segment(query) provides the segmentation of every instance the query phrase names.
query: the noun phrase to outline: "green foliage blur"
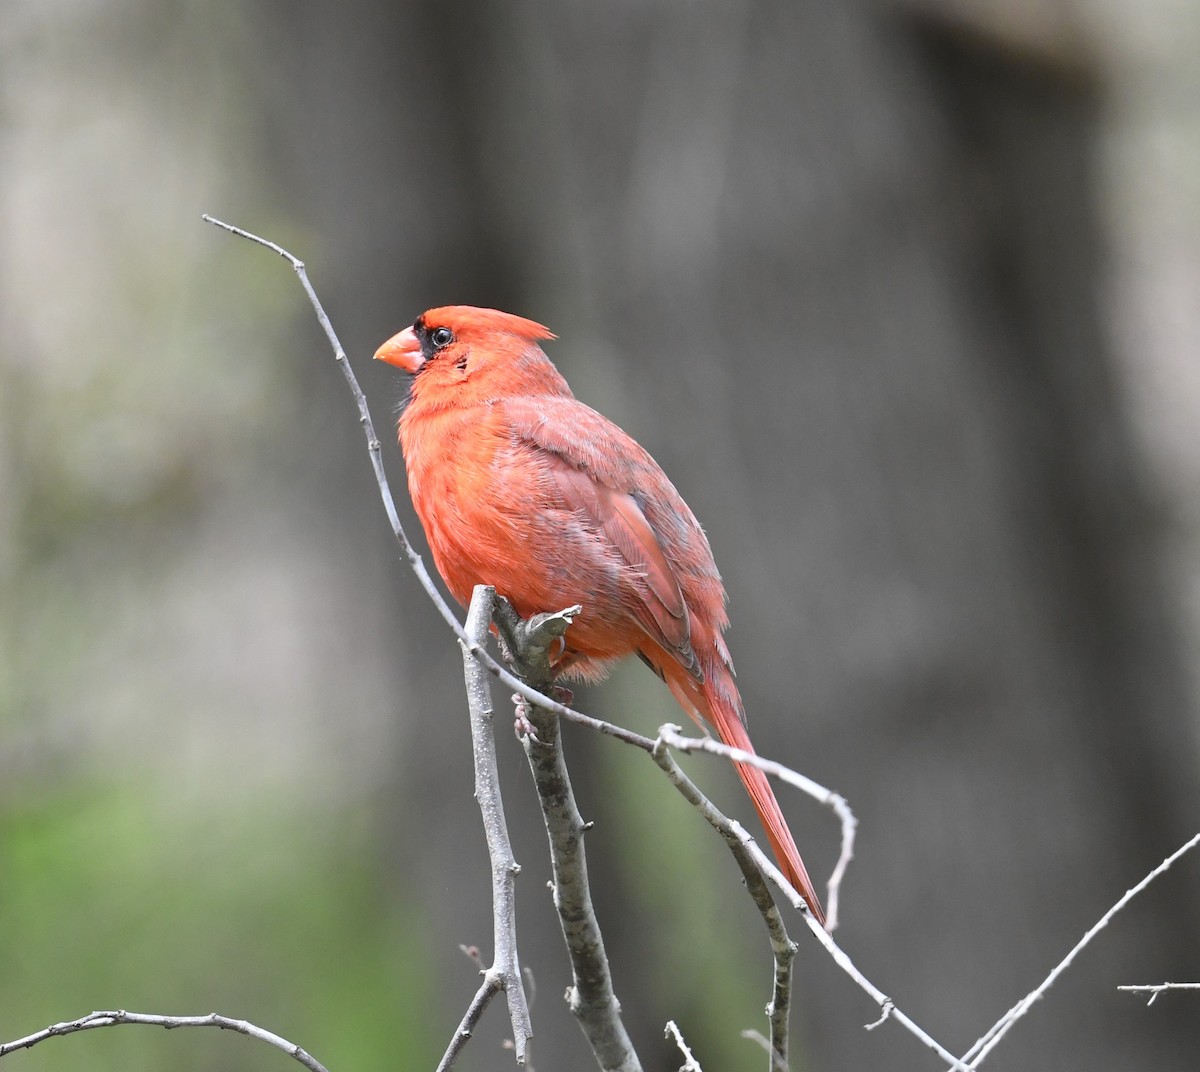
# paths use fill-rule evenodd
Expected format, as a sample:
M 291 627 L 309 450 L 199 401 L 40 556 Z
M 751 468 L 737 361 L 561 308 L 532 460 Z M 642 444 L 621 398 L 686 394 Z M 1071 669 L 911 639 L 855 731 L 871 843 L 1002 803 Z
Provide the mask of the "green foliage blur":
M 370 850 L 370 829 L 342 811 L 335 820 L 281 809 L 279 801 L 244 799 L 200 812 L 173 806 L 169 785 L 118 786 L 98 782 L 67 787 L 28 807 L 11 807 L 1 816 L 0 941 L 0 1004 L 6 1039 L 93 1009 L 113 1007 L 164 1012 L 220 1011 L 270 1027 L 338 1068 L 430 1068 L 439 1048 L 428 984 L 435 969 L 418 920 L 391 888 Z M 71 1036 L 6 1058 L 11 1067 L 29 1072 L 82 1066 L 94 1069 L 276 1068 L 279 1058 L 243 1036 L 208 1029 L 176 1031 L 128 1027 Z
M 4 330 L 0 361 L 0 1034 L 6 1041 L 102 1007 L 194 1015 L 214 1011 L 262 1023 L 339 1068 L 431 1068 L 445 1044 L 447 1025 L 434 1012 L 438 966 L 410 894 L 414 884 L 379 852 L 378 818 L 366 801 L 385 757 L 363 775 L 363 754 L 379 741 L 337 729 L 340 705 L 354 707 L 355 688 L 311 655 L 318 646 L 351 679 L 355 668 L 337 636 L 339 578 L 320 568 L 322 531 L 296 519 L 304 499 L 288 497 L 286 445 L 302 404 L 305 373 L 288 361 L 287 332 L 302 299 L 291 273 L 268 256 L 250 257 L 200 220 L 200 212 L 232 204 L 283 239 L 302 240 L 255 176 L 254 116 L 239 106 L 248 73 L 236 61 L 249 33 L 238 7 L 123 2 L 79 13 L 62 4 L 9 4 L 0 20 L 5 175 Z M 136 1027 L 79 1034 L 7 1057 L 6 1070 L 279 1068 L 287 1059 L 246 1038 L 213 1030 L 172 1032 Z M 367 706 L 379 720 L 395 713 L 376 694 Z

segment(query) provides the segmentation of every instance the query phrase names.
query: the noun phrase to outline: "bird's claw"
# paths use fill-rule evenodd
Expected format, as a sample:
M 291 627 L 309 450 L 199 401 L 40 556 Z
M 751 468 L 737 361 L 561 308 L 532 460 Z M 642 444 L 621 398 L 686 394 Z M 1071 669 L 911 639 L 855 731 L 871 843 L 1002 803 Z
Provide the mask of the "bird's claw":
M 523 741 L 528 740 L 537 745 L 546 744 L 537 736 L 536 729 L 529 716 L 529 704 L 520 694 L 514 694 L 513 699 L 515 707 L 514 722 L 514 732 L 517 739 Z

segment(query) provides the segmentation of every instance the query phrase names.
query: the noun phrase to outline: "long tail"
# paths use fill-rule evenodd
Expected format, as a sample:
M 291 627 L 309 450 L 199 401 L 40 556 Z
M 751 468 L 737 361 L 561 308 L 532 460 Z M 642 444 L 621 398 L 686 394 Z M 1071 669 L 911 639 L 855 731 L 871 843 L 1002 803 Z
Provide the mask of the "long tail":
M 788 880 L 801 895 L 820 924 L 825 925 L 826 919 L 820 900 L 777 802 L 768 778 L 760 768 L 736 762 L 735 768 L 750 796 L 781 869 Z M 741 722 L 736 720 L 736 733 L 727 736 L 724 729 L 717 730 L 725 743 L 748 752 L 754 752 L 753 746 Z
M 768 778 L 760 768 L 735 761 L 734 766 L 754 805 L 780 868 L 788 880 L 800 894 L 819 923 L 826 924 L 825 915 L 818 896 L 776 799 Z M 704 685 L 698 686 L 685 676 L 668 673 L 665 677 L 666 683 L 682 706 L 699 722 L 714 729 L 725 744 L 757 755 L 743 723 L 737 691 L 732 680 L 717 682 L 710 677 Z

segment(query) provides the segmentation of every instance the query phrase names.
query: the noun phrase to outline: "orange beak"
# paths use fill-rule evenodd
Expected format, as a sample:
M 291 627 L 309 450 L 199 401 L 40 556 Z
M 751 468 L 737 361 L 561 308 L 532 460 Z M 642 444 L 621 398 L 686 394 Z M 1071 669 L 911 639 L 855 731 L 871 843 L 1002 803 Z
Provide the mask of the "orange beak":
M 397 367 L 410 374 L 418 371 L 424 362 L 421 345 L 413 329 L 409 327 L 394 335 L 376 351 L 374 358 Z

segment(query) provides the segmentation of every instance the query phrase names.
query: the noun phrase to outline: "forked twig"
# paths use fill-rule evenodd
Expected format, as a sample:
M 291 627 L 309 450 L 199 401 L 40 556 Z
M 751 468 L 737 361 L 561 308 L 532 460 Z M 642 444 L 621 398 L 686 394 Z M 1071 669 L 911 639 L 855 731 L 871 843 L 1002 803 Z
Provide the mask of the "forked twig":
M 1139 883 L 1126 891 L 1106 913 L 1094 924 L 1036 988 L 1028 994 L 993 1025 L 971 1048 L 963 1057 L 976 1069 L 1016 1022 L 1024 1016 L 1038 999 L 1044 995 L 1075 958 L 1110 921 L 1123 908 L 1155 879 L 1166 871 L 1180 858 L 1200 843 L 1200 832 L 1154 867 Z
M 765 1044 L 771 1056 L 773 1068 L 780 1067 L 786 1072 L 789 1046 L 789 1017 L 791 1000 L 793 967 L 797 948 L 788 933 L 764 872 L 750 849 L 753 843 L 743 827 L 721 813 L 687 776 L 672 757 L 665 742 L 660 738 L 652 755 L 673 785 L 717 832 L 727 844 L 743 875 L 747 890 L 759 911 L 767 930 L 774 961 L 773 997 L 766 1008 L 772 1036 Z M 807 906 L 802 903 L 802 911 L 807 912 Z
M 511 847 L 499 784 L 493 728 L 493 712 L 488 678 L 481 666 L 463 644 L 464 670 L 470 717 L 475 773 L 475 796 L 482 815 L 492 872 L 494 964 L 483 971 L 483 980 L 439 1063 L 437 1072 L 448 1072 L 471 1036 L 487 1004 L 499 991 L 505 991 L 513 1032 L 513 1049 L 517 1064 L 523 1066 L 532 1032 L 530 1013 L 520 966 L 516 936 L 515 878 L 519 870 Z M 477 586 L 467 616 L 465 631 L 473 643 L 486 643 L 495 595 L 494 588 Z
M 1174 990 L 1200 990 L 1200 982 L 1165 982 L 1160 984 L 1120 985 L 1116 988 L 1121 992 L 1144 993 L 1150 994 L 1146 1006 L 1153 1005 L 1162 993 Z
M 803 792 L 835 812 L 841 823 L 841 847 L 839 857 L 828 881 L 826 927 L 831 932 L 837 929 L 840 886 L 852 856 L 858 821 L 845 798 L 811 779 L 777 762 L 709 738 L 684 736 L 679 726 L 667 724 L 659 727 L 659 739 L 676 751 L 689 752 L 702 752 L 725 757 L 733 761 L 754 766 Z

